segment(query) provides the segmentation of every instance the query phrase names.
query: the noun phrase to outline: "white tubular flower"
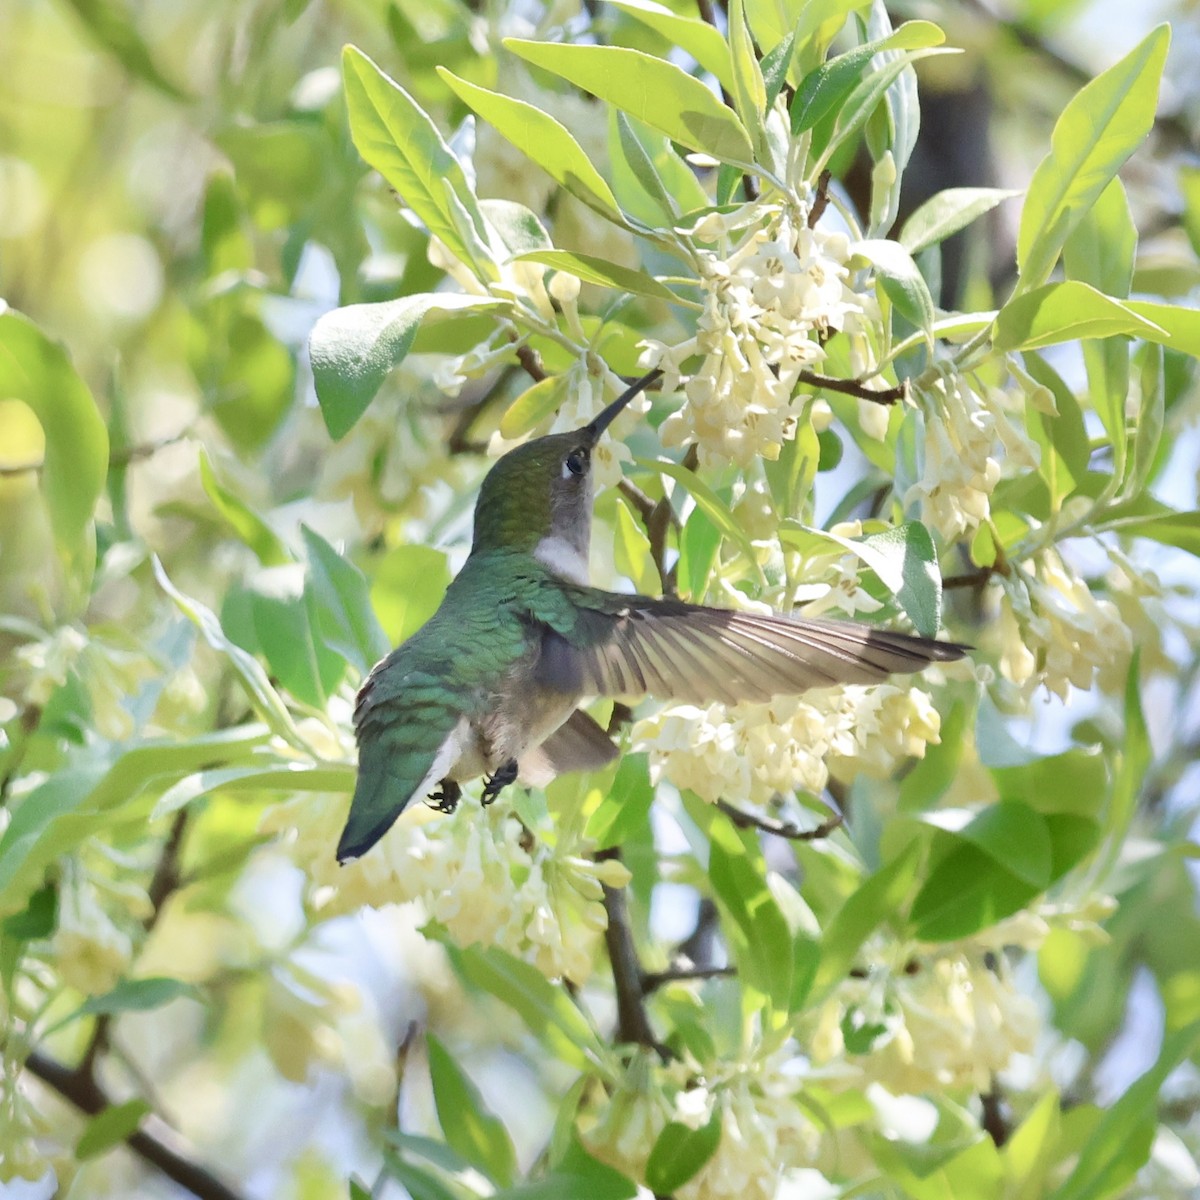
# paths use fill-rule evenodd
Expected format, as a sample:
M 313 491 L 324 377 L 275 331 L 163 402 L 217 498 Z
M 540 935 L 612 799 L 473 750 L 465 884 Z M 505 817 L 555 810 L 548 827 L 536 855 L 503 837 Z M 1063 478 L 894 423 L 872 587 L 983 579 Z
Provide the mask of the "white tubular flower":
M 985 395 L 972 388 L 963 377 L 942 378 L 917 397 L 924 414 L 923 467 L 922 477 L 904 496 L 904 504 L 920 503 L 923 522 L 933 527 L 947 543 L 970 535 L 990 516 L 990 498 L 1007 465 L 1011 474 L 1037 468 L 1039 458 L 1037 448 L 1017 429 L 1007 415 L 1008 398 L 999 389 L 989 389 Z
M 549 978 L 567 977 L 579 985 L 587 980 L 606 920 L 600 881 L 620 887 L 629 877 L 618 865 L 591 862 L 586 844 L 564 838 L 553 846 L 531 838 L 503 801 L 480 812 L 471 806 L 451 817 L 440 817 L 418 805 L 378 845 L 361 858 L 339 869 L 331 852 L 345 818 L 345 797 L 301 796 L 269 810 L 264 817 L 263 830 L 294 832 L 288 848 L 315 884 L 314 904 L 326 915 L 415 900 L 462 945 L 495 945 L 537 966 Z
M 1094 596 L 1085 581 L 1069 568 L 1054 548 L 1047 548 L 1036 557 L 1033 574 L 1006 578 L 997 628 L 1000 641 L 1000 668 L 1002 676 L 1020 689 L 1021 698 L 1027 699 L 1039 685 L 1065 701 L 1072 687 L 1087 691 L 1098 681 L 1103 691 L 1115 691 L 1122 687 L 1132 649 L 1132 636 L 1115 603 Z
M 632 733 L 634 749 L 649 751 L 651 779 L 656 785 L 663 778 L 713 804 L 720 800 L 766 805 L 776 796 L 801 790 L 818 795 L 826 786 L 831 774 L 848 781 L 861 771 L 882 778 L 894 772 L 899 759 L 924 756 L 925 746 L 937 743 L 941 721 L 929 695 L 920 689 L 885 684 L 812 690 L 801 697 L 778 697 L 768 703 L 715 704 L 705 708 L 687 705 L 670 705 L 636 723 Z
M 812 1039 L 807 1041 L 816 1067 L 841 1060 L 858 1068 L 863 1079 L 880 1084 L 894 1095 L 988 1090 L 993 1075 L 1007 1068 L 1015 1055 L 1033 1051 L 1041 1021 L 1034 1001 L 1016 989 L 1005 957 L 968 941 L 935 953 L 922 953 L 918 947 L 867 947 L 868 964 L 863 977 L 846 978 L 813 1017 Z
M 650 398 L 643 393 L 633 399 L 615 419 L 606 434 L 592 450 L 592 475 L 597 491 L 619 483 L 624 474 L 623 465 L 632 463 L 632 455 L 624 440 L 643 420 L 650 407 Z M 566 396 L 548 432 L 557 433 L 579 429 L 594 418 L 623 385 L 614 375 L 609 377 L 618 387 L 607 396 L 600 380 L 590 374 L 581 360 L 569 373 Z
M 726 1077 L 698 1085 L 690 1078 L 695 1064 L 656 1065 L 640 1055 L 631 1062 L 623 1079 L 582 1136 L 591 1153 L 637 1179 L 643 1179 L 650 1153 L 665 1124 L 673 1120 L 697 1129 L 716 1116 L 721 1126 L 720 1140 L 712 1157 L 693 1178 L 674 1191 L 679 1200 L 775 1199 L 782 1179 L 792 1170 L 809 1167 L 819 1148 L 820 1134 L 796 1100 L 797 1079 L 787 1074 L 777 1056 L 728 1065 Z
M 777 458 L 783 441 L 795 435 L 797 415 L 792 402 L 801 371 L 826 357 L 820 339 L 835 330 L 858 330 L 874 299 L 848 287 L 849 244 L 844 235 L 808 228 L 805 209 L 782 211 L 775 205 L 750 205 L 738 211 L 738 221 L 727 228 L 710 216 L 692 235 L 725 242 L 728 232 L 752 225 L 723 258 L 706 251 L 697 251 L 706 295 L 695 338 L 681 347 L 648 341 L 642 363 L 664 369 L 666 390 L 675 390 L 683 361 L 698 354 L 705 358 L 684 386 L 686 405 L 663 423 L 660 432 L 665 446 L 695 442 L 702 464 L 733 462 L 746 466 L 756 457 Z

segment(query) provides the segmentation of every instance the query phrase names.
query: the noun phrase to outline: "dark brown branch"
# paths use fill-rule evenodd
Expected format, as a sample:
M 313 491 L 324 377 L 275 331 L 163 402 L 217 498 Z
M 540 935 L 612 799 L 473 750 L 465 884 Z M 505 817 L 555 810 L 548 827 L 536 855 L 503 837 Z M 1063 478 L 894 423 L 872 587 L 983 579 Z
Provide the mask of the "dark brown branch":
M 807 370 L 801 370 L 798 375 L 799 381 L 813 387 L 844 394 L 889 407 L 907 396 L 908 388 L 906 383 L 881 390 L 872 390 L 857 381 L 827 376 Z
M 150 1128 L 139 1128 L 124 1140 L 137 1156 L 201 1200 L 243 1200 L 241 1195 L 185 1154 L 181 1146 L 169 1144 L 178 1138 L 160 1119 L 149 1114 L 142 1123 Z M 94 1081 L 80 1077 L 78 1072 L 35 1050 L 26 1060 L 27 1069 L 82 1112 L 90 1116 L 98 1115 L 111 1105 L 111 1101 Z
M 1011 1127 L 1005 1108 L 1004 1096 L 994 1079 L 992 1085 L 988 1092 L 981 1095 L 982 1113 L 981 1126 L 990 1137 L 997 1148 L 1002 1148 L 1011 1137 Z
M 630 923 L 624 889 L 602 885 L 607 919 L 605 939 L 612 969 L 617 1003 L 617 1024 L 616 1037 L 619 1042 L 636 1044 L 654 1049 L 666 1060 L 670 1052 L 658 1042 L 650 1025 L 644 1003 L 643 978 Z M 620 848 L 612 847 L 597 852 L 596 861 L 621 860 Z
M 544 381 L 548 376 L 539 354 L 525 343 L 517 347 L 516 353 L 519 363 L 529 376 L 536 382 Z
M 643 995 L 647 995 L 660 987 L 672 982 L 704 981 L 713 979 L 735 977 L 737 968 L 728 966 L 676 966 L 662 971 L 643 974 L 641 984 Z
M 190 425 L 175 434 L 153 441 L 114 448 L 110 453 L 110 467 L 121 467 L 151 457 L 158 452 L 187 438 L 193 433 Z
M 828 206 L 830 198 L 829 193 L 829 186 L 832 178 L 831 171 L 827 169 L 822 171 L 818 179 L 817 186 L 807 219 L 807 224 L 810 229 L 815 227 Z
M 985 567 L 972 572 L 943 578 L 942 583 L 943 590 L 961 588 L 972 588 L 981 587 L 987 583 L 997 571 L 991 567 Z
M 778 821 L 738 808 L 726 801 L 718 799 L 717 808 L 728 817 L 738 828 L 753 828 L 777 837 L 797 841 L 812 841 L 826 838 L 842 825 L 844 819 L 841 813 L 836 813 L 814 828 L 803 828 L 790 821 Z

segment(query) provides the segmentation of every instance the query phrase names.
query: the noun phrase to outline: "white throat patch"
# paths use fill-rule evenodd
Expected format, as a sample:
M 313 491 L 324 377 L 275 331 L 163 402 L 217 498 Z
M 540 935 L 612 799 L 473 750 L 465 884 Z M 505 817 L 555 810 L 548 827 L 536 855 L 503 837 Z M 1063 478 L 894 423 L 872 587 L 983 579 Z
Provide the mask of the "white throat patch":
M 589 583 L 588 566 L 586 559 L 573 544 L 560 536 L 549 536 L 542 538 L 534 550 L 534 558 L 550 569 L 554 574 L 570 582 L 586 587 Z

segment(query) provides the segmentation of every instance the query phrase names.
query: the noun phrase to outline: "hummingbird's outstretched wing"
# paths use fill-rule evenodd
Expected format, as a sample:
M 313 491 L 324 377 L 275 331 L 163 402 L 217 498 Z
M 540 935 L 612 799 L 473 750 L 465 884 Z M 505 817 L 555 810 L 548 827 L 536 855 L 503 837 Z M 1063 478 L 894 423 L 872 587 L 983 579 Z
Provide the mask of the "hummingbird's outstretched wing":
M 629 596 L 564 585 L 566 604 L 546 617 L 539 668 L 541 682 L 571 694 L 633 697 L 647 695 L 696 703 L 758 701 L 838 684 L 880 682 L 893 673 L 916 672 L 933 662 L 959 660 L 969 647 L 875 628 L 857 623 L 763 615 L 688 604 L 678 600 Z
M 340 864 L 363 855 L 379 840 L 413 799 L 423 797 L 444 777 L 458 759 L 470 730 L 461 709 L 445 702 L 445 694 L 410 677 L 402 693 L 387 677 L 379 664 L 360 689 L 355 712 L 355 724 L 359 747 L 358 776 L 347 823 L 335 853 Z

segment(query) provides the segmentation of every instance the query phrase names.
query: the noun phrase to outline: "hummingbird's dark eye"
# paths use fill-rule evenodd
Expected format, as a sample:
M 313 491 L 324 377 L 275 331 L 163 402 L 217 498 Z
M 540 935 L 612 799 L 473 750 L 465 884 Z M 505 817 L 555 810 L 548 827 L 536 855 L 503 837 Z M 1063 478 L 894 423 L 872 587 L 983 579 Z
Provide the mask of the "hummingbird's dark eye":
M 581 476 L 586 473 L 589 463 L 589 451 L 584 446 L 569 453 L 565 460 L 563 474 L 564 479 L 570 475 Z

